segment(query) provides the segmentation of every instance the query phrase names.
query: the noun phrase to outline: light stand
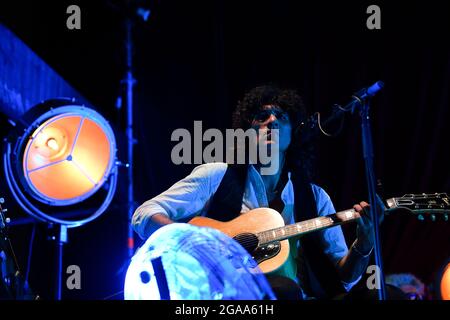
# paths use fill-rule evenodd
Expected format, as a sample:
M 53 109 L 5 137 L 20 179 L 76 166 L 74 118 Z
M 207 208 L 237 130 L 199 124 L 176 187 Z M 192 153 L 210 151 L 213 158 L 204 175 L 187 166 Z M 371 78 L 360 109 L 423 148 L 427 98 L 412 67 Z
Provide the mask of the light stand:
M 14 251 L 11 242 L 8 232 L 10 223 L 10 219 L 5 217 L 4 213 L 8 210 L 1 207 L 5 200 L 0 197 L 0 252 L 2 253 L 0 256 L 0 300 L 6 299 L 25 300 L 38 300 L 40 296 L 33 296 L 28 286 L 27 279 L 24 279 L 21 271 Z M 11 260 L 12 265 L 8 265 Z
M 63 260 L 63 246 L 68 242 L 67 229 L 67 225 L 56 224 L 55 226 L 54 224 L 55 232 L 51 239 L 51 240 L 55 241 L 56 246 L 55 247 L 56 250 L 55 259 L 56 272 L 55 277 L 55 300 L 62 300 L 62 290 Z
M 133 135 L 133 88 L 135 81 L 132 68 L 133 64 L 132 54 L 133 48 L 132 32 L 133 24 L 131 18 L 127 17 L 125 23 L 125 49 L 126 69 L 124 78 L 121 82 L 125 89 L 125 93 L 127 121 L 126 133 L 127 139 L 127 166 L 128 170 L 127 179 L 127 196 L 128 218 L 128 235 L 127 239 L 128 259 L 132 257 L 134 253 L 134 233 L 131 222 L 134 211 L 134 193 L 133 170 L 133 149 L 135 142 Z
M 128 169 L 127 180 L 127 223 L 128 227 L 127 236 L 127 242 L 128 258 L 131 259 L 134 254 L 134 231 L 131 223 L 135 208 L 133 171 L 134 165 L 134 153 L 133 151 L 136 140 L 133 135 L 133 88 L 136 81 L 133 75 L 133 51 L 134 47 L 132 38 L 134 23 L 141 21 L 146 22 L 150 15 L 150 10 L 141 6 L 139 1 L 127 1 L 126 4 L 124 21 L 125 35 L 124 43 L 125 63 L 125 73 L 121 83 L 125 97 L 126 117 L 127 156 L 126 167 Z

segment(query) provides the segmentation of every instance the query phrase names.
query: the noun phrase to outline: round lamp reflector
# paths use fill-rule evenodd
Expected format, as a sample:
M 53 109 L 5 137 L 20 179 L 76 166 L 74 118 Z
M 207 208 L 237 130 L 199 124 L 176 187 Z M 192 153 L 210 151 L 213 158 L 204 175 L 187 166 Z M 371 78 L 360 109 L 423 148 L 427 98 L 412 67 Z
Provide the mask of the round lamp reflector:
M 53 205 L 68 205 L 82 201 L 90 196 L 98 190 L 108 177 L 114 164 L 116 148 L 113 132 L 106 120 L 93 110 L 75 106 L 66 106 L 51 111 L 52 116 L 42 123 L 36 125 L 37 129 L 33 132 L 25 148 L 23 155 L 23 170 L 26 182 L 36 197 L 43 202 Z

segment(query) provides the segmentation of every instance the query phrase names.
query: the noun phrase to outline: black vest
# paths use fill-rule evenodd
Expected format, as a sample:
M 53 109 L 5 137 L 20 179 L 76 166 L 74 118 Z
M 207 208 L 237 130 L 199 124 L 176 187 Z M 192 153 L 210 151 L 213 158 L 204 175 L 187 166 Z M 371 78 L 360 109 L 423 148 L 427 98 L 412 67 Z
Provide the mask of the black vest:
M 336 268 L 332 264 L 330 260 L 323 252 L 320 242 L 320 231 L 301 237 L 300 241 L 298 265 L 298 273 L 302 288 L 308 296 L 319 298 L 330 298 L 340 293 L 345 292 L 342 283 L 339 279 Z M 240 215 L 248 170 L 248 166 L 244 165 L 228 165 L 227 170 L 217 190 L 212 199 L 207 216 L 216 220 L 223 221 L 229 221 Z M 300 221 L 310 219 L 318 216 L 317 208 L 311 185 L 292 172 L 291 178 L 294 188 L 294 199 L 296 199 L 294 204 L 295 220 Z M 284 188 L 287 178 L 287 172 L 283 172 L 280 182 Z

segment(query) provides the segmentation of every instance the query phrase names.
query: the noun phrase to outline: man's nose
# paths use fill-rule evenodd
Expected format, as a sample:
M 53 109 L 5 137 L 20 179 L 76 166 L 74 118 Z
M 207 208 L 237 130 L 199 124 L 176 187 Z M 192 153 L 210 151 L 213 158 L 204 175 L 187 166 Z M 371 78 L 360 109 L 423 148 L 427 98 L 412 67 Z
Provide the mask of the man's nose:
M 267 120 L 266 119 L 266 124 L 269 129 L 274 129 L 279 127 L 278 120 L 276 116 L 272 114 L 271 114 Z

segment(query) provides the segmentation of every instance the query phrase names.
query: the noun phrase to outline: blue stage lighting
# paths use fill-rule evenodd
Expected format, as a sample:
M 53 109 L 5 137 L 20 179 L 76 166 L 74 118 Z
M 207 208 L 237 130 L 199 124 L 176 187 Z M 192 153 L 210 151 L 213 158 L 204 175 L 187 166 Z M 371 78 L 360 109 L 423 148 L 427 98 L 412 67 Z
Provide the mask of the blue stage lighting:
M 137 252 L 132 259 L 126 274 L 124 296 L 126 300 L 247 300 L 276 299 L 264 275 L 244 248 L 233 239 L 214 229 L 181 223 L 174 223 L 158 229 Z

